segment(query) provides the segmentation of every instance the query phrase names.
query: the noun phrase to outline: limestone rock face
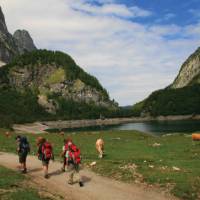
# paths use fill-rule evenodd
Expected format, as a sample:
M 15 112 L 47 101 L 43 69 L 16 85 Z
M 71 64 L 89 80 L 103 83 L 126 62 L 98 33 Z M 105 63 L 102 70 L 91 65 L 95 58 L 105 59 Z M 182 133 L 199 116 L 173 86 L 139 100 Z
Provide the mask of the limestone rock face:
M 7 63 L 11 62 L 14 57 L 18 55 L 20 55 L 27 51 L 31 51 L 36 49 L 35 45 L 34 45 L 33 41 L 28 32 L 24 30 L 22 31 L 19 30 L 15 32 L 14 37 L 9 33 L 7 28 L 4 15 L 0 6 L 0 63 L 1 61 L 0 65 L 2 65 L 2 63 Z
M 0 67 L 5 66 L 3 65 L 7 64 L 1 61 L 0 62 Z
M 177 77 L 171 86 L 171 88 L 177 89 L 175 88 L 180 88 L 197 83 L 199 83 L 200 71 L 200 48 L 199 48 L 190 56 L 182 66 L 180 71 Z
M 17 47 L 13 38 L 11 34 L 8 32 L 3 13 L 0 6 L 0 61 L 4 63 L 8 63 L 11 59 L 12 60 L 15 55 L 17 55 L 18 52 Z
M 33 40 L 28 32 L 29 31 L 23 30 L 19 30 L 15 31 L 15 32 L 13 36 L 17 45 L 19 53 L 22 54 L 26 52 L 27 51 L 31 51 L 36 50 L 36 46 L 34 44 Z
M 32 87 L 38 87 L 42 85 L 50 74 L 54 72 L 55 68 L 55 66 L 53 65 L 41 65 L 41 64 L 36 66 L 28 65 L 22 68 L 23 67 L 20 67 L 16 66 L 11 69 L 8 76 L 9 80 L 9 85 L 17 89 L 23 89 L 27 87 L 31 88 Z
M 67 100 L 69 99 L 77 102 L 94 103 L 95 105 L 107 107 L 114 106 L 110 100 L 105 100 L 105 99 L 101 92 L 96 89 L 91 87 L 92 86 L 87 85 L 79 79 L 73 80 L 69 80 L 66 78 L 62 79 L 62 74 L 59 74 L 60 76 L 58 80 L 53 79 L 55 75 L 58 71 L 62 71 L 62 68 L 60 68 L 55 65 L 46 64 L 44 65 L 30 66 L 28 65 L 23 67 L 23 68 L 16 66 L 11 69 L 8 76 L 9 80 L 9 85 L 16 89 L 33 88 L 38 88 L 39 92 L 38 97 L 38 102 L 41 106 L 45 107 L 47 112 L 52 113 L 56 113 L 57 108 L 59 107 L 57 102 L 49 97 L 51 95 L 55 96 L 60 97 Z
M 8 32 L 7 27 L 5 22 L 5 18 L 1 8 L 0 6 L 0 32 L 4 33 Z

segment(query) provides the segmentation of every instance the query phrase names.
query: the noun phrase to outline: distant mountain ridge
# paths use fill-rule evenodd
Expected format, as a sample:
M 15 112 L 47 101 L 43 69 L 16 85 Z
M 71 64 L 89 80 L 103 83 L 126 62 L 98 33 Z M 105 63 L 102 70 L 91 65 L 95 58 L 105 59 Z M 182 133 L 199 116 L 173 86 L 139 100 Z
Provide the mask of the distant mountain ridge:
M 34 44 L 32 39 L 30 35 L 27 31 L 23 30 L 18 30 L 13 34 L 15 35 L 10 34 L 7 28 L 4 15 L 0 6 L 0 66 L 1 66 L 12 61 L 13 58 L 18 55 L 22 55 L 23 53 L 31 51 L 36 50 L 36 46 Z

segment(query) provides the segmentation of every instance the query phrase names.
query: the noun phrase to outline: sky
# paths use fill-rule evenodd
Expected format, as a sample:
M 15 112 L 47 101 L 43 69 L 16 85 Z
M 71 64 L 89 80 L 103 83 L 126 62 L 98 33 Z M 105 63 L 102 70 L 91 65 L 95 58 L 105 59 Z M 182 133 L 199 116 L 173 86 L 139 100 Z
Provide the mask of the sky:
M 200 46 L 200 0 L 93 0 L 0 0 L 0 4 L 4 13 L 9 31 L 12 33 L 17 29 L 25 29 L 29 31 L 37 47 L 42 49 L 57 50 L 63 51 L 72 56 L 78 65 L 91 74 L 97 77 L 100 82 L 109 92 L 111 99 L 115 99 L 121 106 L 127 105 L 131 105 L 146 98 L 151 92 L 166 87 L 174 80 L 178 73 L 182 64 L 187 58 L 192 53 Z

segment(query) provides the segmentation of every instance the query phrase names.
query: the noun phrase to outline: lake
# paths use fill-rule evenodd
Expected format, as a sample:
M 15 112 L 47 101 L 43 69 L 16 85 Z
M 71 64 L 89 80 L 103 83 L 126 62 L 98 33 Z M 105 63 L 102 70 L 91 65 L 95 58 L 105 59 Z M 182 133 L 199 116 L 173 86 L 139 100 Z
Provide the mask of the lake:
M 104 126 L 86 127 L 82 128 L 64 129 L 62 130 L 70 132 L 85 131 L 95 131 L 114 130 L 136 130 L 148 133 L 152 133 L 156 135 L 161 135 L 171 133 L 187 133 L 200 132 L 200 120 L 187 120 L 183 121 L 153 121 L 149 122 L 133 123 L 122 124 L 120 125 Z M 49 131 L 52 132 L 53 130 Z

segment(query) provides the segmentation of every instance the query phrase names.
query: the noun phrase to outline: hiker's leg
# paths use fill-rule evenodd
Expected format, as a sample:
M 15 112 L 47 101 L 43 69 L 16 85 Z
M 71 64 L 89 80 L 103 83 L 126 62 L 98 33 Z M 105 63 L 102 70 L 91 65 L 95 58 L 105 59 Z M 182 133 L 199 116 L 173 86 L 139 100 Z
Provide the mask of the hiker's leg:
M 26 159 L 27 155 L 25 154 L 20 154 L 19 159 L 22 172 L 22 173 L 26 173 Z
M 63 159 L 63 164 L 62 171 L 65 172 L 66 162 L 66 158 Z
M 20 170 L 23 170 L 23 163 L 20 163 Z
M 23 167 L 25 173 L 27 170 L 26 159 L 27 161 L 27 153 L 24 158 L 24 160 Z
M 44 175 L 45 179 L 48 175 L 48 169 L 47 165 L 44 165 L 43 167 Z
M 23 169 L 23 165 L 22 156 L 20 152 L 19 154 L 19 163 L 20 165 L 19 166 L 21 171 Z
M 80 166 L 77 164 L 75 167 L 75 171 L 77 175 L 78 180 L 80 187 L 81 187 L 85 186 L 83 184 L 82 177 L 80 173 Z
M 24 163 L 26 162 L 22 163 L 22 167 L 24 171 L 26 168 L 26 163 Z
M 44 176 L 46 178 L 48 178 L 48 171 L 49 161 L 45 160 L 42 161 L 43 166 Z
M 73 179 L 75 171 L 74 169 L 74 165 L 73 164 L 69 164 L 68 167 L 69 174 L 68 181 L 69 184 L 73 184 Z

